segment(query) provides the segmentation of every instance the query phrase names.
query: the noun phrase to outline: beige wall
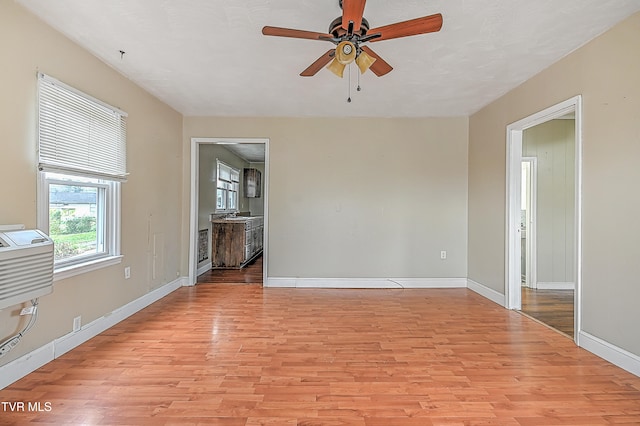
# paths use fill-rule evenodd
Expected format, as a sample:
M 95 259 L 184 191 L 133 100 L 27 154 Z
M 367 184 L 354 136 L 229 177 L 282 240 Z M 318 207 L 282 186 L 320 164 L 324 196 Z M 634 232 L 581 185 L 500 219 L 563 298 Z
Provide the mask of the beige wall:
M 583 228 L 582 328 L 586 332 L 638 355 L 640 348 L 636 324 L 640 324 L 640 311 L 637 306 L 640 295 L 637 266 L 640 255 L 637 227 L 637 219 L 640 208 L 640 193 L 637 189 L 640 173 L 637 162 L 640 157 L 640 78 L 640 14 L 636 14 L 470 117 L 469 140 L 469 278 L 504 294 L 505 281 L 505 215 L 506 125 L 579 94 L 583 96 Z
M 2 365 L 72 331 L 73 318 L 80 315 L 84 325 L 170 281 L 182 274 L 180 262 L 182 247 L 177 243 L 180 239 L 182 207 L 180 203 L 182 187 L 181 115 L 145 92 L 96 58 L 47 26 L 13 2 L 1 0 L 0 5 L 0 51 L 3 57 L 0 73 L 0 200 L 0 224 L 21 223 L 28 227 L 36 227 L 36 70 L 44 72 L 80 90 L 128 112 L 128 159 L 129 181 L 122 185 L 122 264 L 56 282 L 52 294 L 41 298 L 38 322 L 16 349 L 0 360 Z M 17 306 L 0 312 L 0 339 L 15 333 L 21 325 Z M 157 253 L 164 259 L 152 280 L 151 268 L 152 244 L 155 239 Z M 131 279 L 124 281 L 123 266 L 131 266 Z
M 184 157 L 188 158 L 191 137 L 266 137 L 270 139 L 269 189 L 268 272 L 270 277 L 362 278 L 366 277 L 431 278 L 466 277 L 467 169 L 467 136 L 468 122 L 466 118 L 435 119 L 348 119 L 208 118 L 186 117 L 184 121 Z M 448 260 L 440 260 L 440 250 L 448 250 Z M 185 182 L 189 180 L 189 164 L 185 160 Z
M 536 240 L 536 281 L 550 286 L 574 283 L 575 201 L 575 120 L 560 119 L 546 122 L 523 131 L 522 156 L 527 157 L 535 157 L 537 161 L 537 187 Z

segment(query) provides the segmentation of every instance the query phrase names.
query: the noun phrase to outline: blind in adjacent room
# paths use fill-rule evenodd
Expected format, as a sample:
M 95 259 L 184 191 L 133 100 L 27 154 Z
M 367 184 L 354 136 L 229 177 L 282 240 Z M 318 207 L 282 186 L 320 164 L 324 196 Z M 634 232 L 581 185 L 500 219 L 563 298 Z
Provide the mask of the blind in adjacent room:
M 121 181 L 126 181 L 126 113 L 79 91 L 49 76 L 38 73 L 39 111 L 39 166 L 40 170 L 71 174 L 80 174 L 97 178 Z

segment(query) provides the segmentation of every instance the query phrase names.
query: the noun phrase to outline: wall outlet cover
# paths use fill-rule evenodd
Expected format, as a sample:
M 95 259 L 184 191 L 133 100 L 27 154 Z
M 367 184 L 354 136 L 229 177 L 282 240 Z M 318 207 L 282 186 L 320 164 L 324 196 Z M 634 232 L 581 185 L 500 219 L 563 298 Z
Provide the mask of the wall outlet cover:
M 74 318 L 73 323 L 73 331 L 76 332 L 80 330 L 81 328 L 81 316 L 78 316 Z

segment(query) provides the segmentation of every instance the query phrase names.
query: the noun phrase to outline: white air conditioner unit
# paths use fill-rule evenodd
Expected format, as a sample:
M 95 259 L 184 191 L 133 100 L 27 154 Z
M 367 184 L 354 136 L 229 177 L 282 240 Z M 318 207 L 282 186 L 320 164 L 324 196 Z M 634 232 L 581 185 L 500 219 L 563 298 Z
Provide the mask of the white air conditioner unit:
M 15 305 L 51 293 L 53 288 L 54 245 L 52 240 L 45 234 L 38 230 L 12 230 L 0 232 L 0 309 Z

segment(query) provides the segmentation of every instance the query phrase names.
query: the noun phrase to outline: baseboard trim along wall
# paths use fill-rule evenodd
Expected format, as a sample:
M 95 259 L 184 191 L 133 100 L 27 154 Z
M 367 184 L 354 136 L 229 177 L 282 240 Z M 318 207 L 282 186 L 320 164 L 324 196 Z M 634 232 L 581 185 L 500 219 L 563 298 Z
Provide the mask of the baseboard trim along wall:
M 502 294 L 486 286 L 476 282 L 468 278 L 466 287 L 484 297 L 503 307 L 506 307 L 505 300 L 505 295 Z
M 575 283 L 571 282 L 537 282 L 536 287 L 537 289 L 550 290 L 575 290 Z
M 36 370 L 54 359 L 54 342 L 49 343 L 26 354 L 6 364 L 0 368 L 0 390 L 6 387 L 30 373 Z
M 133 301 L 81 327 L 78 331 L 69 333 L 0 367 L 0 389 L 4 388 L 51 361 L 83 343 L 167 295 L 177 289 L 188 284 L 188 277 L 181 277 L 148 293 Z
M 629 372 L 640 377 L 640 357 L 588 333 L 580 330 L 578 338 L 579 346 L 596 355 Z
M 393 289 L 422 288 L 466 288 L 467 278 L 306 278 L 268 277 L 264 287 L 308 288 L 332 288 L 355 289 Z
M 197 276 L 201 275 L 202 274 L 211 270 L 211 262 L 207 262 L 197 268 Z

